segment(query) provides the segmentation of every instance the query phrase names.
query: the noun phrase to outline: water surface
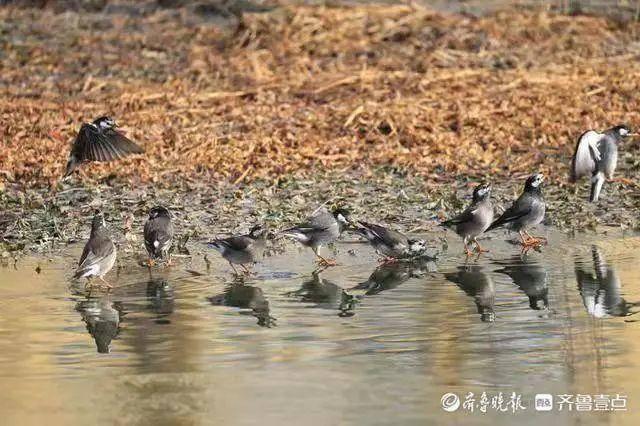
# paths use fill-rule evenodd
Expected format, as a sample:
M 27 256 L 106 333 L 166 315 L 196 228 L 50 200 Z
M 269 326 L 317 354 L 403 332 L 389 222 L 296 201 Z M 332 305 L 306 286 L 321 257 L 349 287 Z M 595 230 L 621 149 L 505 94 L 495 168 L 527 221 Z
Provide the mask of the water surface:
M 549 229 L 552 243 L 541 252 L 523 257 L 500 236 L 484 243 L 493 250 L 479 259 L 466 260 L 457 241 L 451 236 L 449 249 L 434 263 L 380 266 L 368 246 L 344 242 L 337 245 L 339 266 L 316 272 L 310 252 L 291 245 L 285 253 L 263 259 L 244 282 L 233 281 L 228 265 L 214 253 L 208 253 L 209 269 L 195 246 L 193 259 L 176 259 L 171 269 L 147 269 L 136 265 L 137 255 L 122 252 L 118 269 L 107 276 L 116 288 L 110 293 L 85 293 L 82 284 L 70 280 L 81 246 L 70 247 L 63 257 L 28 258 L 0 267 L 0 412 L 5 424 L 273 424 L 428 424 L 450 422 L 468 424 L 536 424 L 551 418 L 560 424 L 638 424 L 640 331 L 635 303 L 640 301 L 640 238 L 585 237 L 575 241 Z M 537 393 L 627 396 L 627 411 L 571 412 L 535 412 L 532 401 Z M 489 408 L 486 413 L 459 409 L 452 414 L 441 409 L 441 396 L 448 392 L 476 397 L 519 394 L 526 409 L 514 414 Z

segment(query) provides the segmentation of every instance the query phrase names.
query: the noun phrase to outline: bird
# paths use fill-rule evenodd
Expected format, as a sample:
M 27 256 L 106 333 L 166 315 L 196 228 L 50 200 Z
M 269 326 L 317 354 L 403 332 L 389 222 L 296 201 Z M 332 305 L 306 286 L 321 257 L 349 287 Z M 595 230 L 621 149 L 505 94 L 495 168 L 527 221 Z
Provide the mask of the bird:
M 98 211 L 94 216 L 89 239 L 85 245 L 84 249 L 78 264 L 78 267 L 74 275 L 74 279 L 84 278 L 88 278 L 87 286 L 93 277 L 97 277 L 109 288 L 113 287 L 103 278 L 113 267 L 115 263 L 117 254 L 116 247 L 112 240 L 110 239 L 103 214 Z
M 574 183 L 583 177 L 587 176 L 591 179 L 590 202 L 597 202 L 599 198 L 602 187 L 606 179 L 612 179 L 617 165 L 618 151 L 618 144 L 627 138 L 633 135 L 629 127 L 625 125 L 618 125 L 601 133 L 591 130 L 584 132 L 578 139 L 571 164 L 570 182 Z
M 315 211 L 305 222 L 291 228 L 280 231 L 280 234 L 290 237 L 299 242 L 303 245 L 311 248 L 318 259 L 319 264 L 325 266 L 332 266 L 336 265 L 335 260 L 323 258 L 320 254 L 321 245 L 330 244 L 337 240 L 340 236 L 351 224 L 349 218 L 350 214 L 345 208 L 335 208 L 330 212 L 323 206 Z
M 426 241 L 419 239 L 411 239 L 399 232 L 380 225 L 370 223 L 362 221 L 357 222 L 356 232 L 368 240 L 378 254 L 384 256 L 382 263 L 391 263 L 404 258 L 416 257 L 423 253 L 426 249 Z
M 475 250 L 480 254 L 489 251 L 482 248 L 480 244 L 477 240 L 477 237 L 486 231 L 492 223 L 494 218 L 494 211 L 491 199 L 491 185 L 487 183 L 483 183 L 476 186 L 473 191 L 473 196 L 471 204 L 460 214 L 450 219 L 440 223 L 440 226 L 453 229 L 457 234 L 463 238 L 464 250 L 468 257 L 473 253 L 468 246 L 471 241 L 476 244 Z
M 172 245 L 172 241 L 174 232 L 170 213 L 168 209 L 162 206 L 155 206 L 149 212 L 149 216 L 144 226 L 144 243 L 149 256 L 149 266 L 153 265 L 156 259 L 168 259 L 170 262 L 169 251 Z
M 543 173 L 535 173 L 529 177 L 526 181 L 523 192 L 504 213 L 489 226 L 486 231 L 492 230 L 502 226 L 506 226 L 513 231 L 518 232 L 521 238 L 521 243 L 523 247 L 522 252 L 526 253 L 529 249 L 538 247 L 546 242 L 546 238 L 542 237 L 533 237 L 528 233 L 528 229 L 539 224 L 543 221 L 546 209 L 546 205 L 541 188 L 544 178 Z
M 261 225 L 254 225 L 247 234 L 232 236 L 220 239 L 216 239 L 208 243 L 208 247 L 212 248 L 218 251 L 226 261 L 227 260 L 236 275 L 240 275 L 234 265 L 237 264 L 243 269 L 245 274 L 250 274 L 249 269 L 244 265 L 256 262 L 257 252 L 262 244 L 265 232 L 265 228 Z
M 120 132 L 115 130 L 118 126 L 114 120 L 107 116 L 102 116 L 89 123 L 83 123 L 73 143 L 63 178 L 64 179 L 71 175 L 81 163 L 93 161 L 106 162 L 122 158 L 130 154 L 139 154 L 144 152 L 144 150 Z

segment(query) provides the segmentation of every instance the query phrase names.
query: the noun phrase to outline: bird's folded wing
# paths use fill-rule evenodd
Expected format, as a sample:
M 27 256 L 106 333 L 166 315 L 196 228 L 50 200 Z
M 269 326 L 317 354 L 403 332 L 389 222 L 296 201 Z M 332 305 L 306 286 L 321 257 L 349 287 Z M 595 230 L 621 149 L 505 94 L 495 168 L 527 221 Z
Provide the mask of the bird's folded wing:
M 382 226 L 361 221 L 360 220 L 359 224 L 364 227 L 368 229 L 370 233 L 387 245 L 392 246 L 403 243 L 406 238 L 404 235 L 396 231 L 386 228 Z
M 533 199 L 528 196 L 524 194 L 514 202 L 514 204 L 509 208 L 497 219 L 492 223 L 488 230 L 494 229 L 504 224 L 512 222 L 521 218 L 530 213 L 533 207 Z
M 463 212 L 456 216 L 452 218 L 441 223 L 442 226 L 450 226 L 468 222 L 472 221 L 476 212 L 477 212 L 477 207 L 472 205 L 468 207 Z
M 133 142 L 120 133 L 113 130 L 107 130 L 102 132 L 93 126 L 88 124 L 83 124 L 79 132 L 76 140 L 74 146 L 80 160 L 99 161 L 112 161 L 124 157 L 129 154 L 141 153 L 144 151 Z
M 223 239 L 217 241 L 233 250 L 243 250 L 249 247 L 254 241 L 253 239 L 247 236 L 234 236 Z
M 574 181 L 584 176 L 590 176 L 596 170 L 596 162 L 600 160 L 600 154 L 598 145 L 603 136 L 603 135 L 597 132 L 590 130 L 581 135 L 577 143 L 571 166 L 571 181 Z
M 99 262 L 108 256 L 114 251 L 115 247 L 111 241 L 99 243 L 99 242 L 90 241 L 85 247 L 83 253 L 79 262 L 79 269 L 87 268 Z

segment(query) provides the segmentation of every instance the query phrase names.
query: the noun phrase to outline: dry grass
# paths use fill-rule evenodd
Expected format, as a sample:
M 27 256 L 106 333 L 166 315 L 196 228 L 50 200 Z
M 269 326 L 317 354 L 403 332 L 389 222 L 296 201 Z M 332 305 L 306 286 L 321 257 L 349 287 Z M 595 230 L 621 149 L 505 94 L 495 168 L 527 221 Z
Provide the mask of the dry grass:
M 431 180 L 446 181 L 464 173 L 480 177 L 492 173 L 513 176 L 539 169 L 563 180 L 576 136 L 589 127 L 602 128 L 621 122 L 639 126 L 640 25 L 620 27 L 600 18 L 556 16 L 544 13 L 505 12 L 484 18 L 443 15 L 403 6 L 374 6 L 330 8 L 290 6 L 269 13 L 245 16 L 245 27 L 236 34 L 210 25 L 196 24 L 186 11 L 163 11 L 139 19 L 121 15 L 55 13 L 0 8 L 0 137 L 3 145 L 0 157 L 0 178 L 34 187 L 50 185 L 62 174 L 71 141 L 80 123 L 106 113 L 114 116 L 147 151 L 143 158 L 85 167 L 81 173 L 87 182 L 114 173 L 120 181 L 172 183 L 176 179 L 248 181 L 258 178 L 274 179 L 292 173 L 309 173 L 315 167 L 340 170 L 385 165 L 428 176 Z

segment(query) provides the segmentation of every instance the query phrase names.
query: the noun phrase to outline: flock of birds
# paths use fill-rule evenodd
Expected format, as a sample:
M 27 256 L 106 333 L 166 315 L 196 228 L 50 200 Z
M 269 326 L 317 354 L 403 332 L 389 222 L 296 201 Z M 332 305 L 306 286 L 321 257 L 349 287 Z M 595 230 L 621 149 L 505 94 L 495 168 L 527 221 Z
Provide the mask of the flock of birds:
M 500 227 L 505 227 L 520 234 L 523 253 L 547 243 L 545 237 L 533 237 L 528 230 L 542 222 L 545 216 L 546 205 L 542 192 L 543 174 L 535 173 L 526 180 L 522 194 L 496 219 L 491 199 L 491 186 L 484 182 L 474 188 L 472 202 L 462 213 L 439 224 L 455 231 L 463 240 L 465 253 L 469 256 L 486 252 L 477 239 L 481 234 Z M 281 231 L 281 235 L 287 236 L 312 249 L 320 266 L 334 266 L 336 261 L 322 257 L 320 247 L 333 243 L 347 230 L 353 230 L 369 242 L 385 263 L 414 260 L 427 256 L 427 244 L 424 240 L 411 238 L 393 229 L 359 220 L 353 220 L 346 209 L 320 207 L 305 222 Z M 591 177 L 590 202 L 597 202 L 606 179 L 612 179 L 617 164 L 618 144 L 633 134 L 627 126 L 619 125 L 600 133 L 592 130 L 585 132 L 579 137 L 571 163 L 571 181 L 574 182 L 583 177 Z M 143 153 L 143 149 L 120 132 L 115 121 L 106 116 L 82 125 L 72 146 L 64 178 L 69 177 L 81 163 L 95 161 L 111 161 L 133 154 Z M 116 247 L 109 235 L 103 215 L 99 211 L 93 218 L 90 237 L 85 246 L 74 278 L 88 278 L 87 285 L 96 276 L 107 288 L 112 286 L 103 278 L 114 266 L 117 254 Z M 264 242 L 265 229 L 257 224 L 247 234 L 212 240 L 207 246 L 218 251 L 238 275 L 235 264 L 249 274 L 248 264 L 255 263 L 258 251 Z M 144 243 L 149 256 L 149 267 L 158 261 L 169 262 L 174 231 L 169 210 L 161 205 L 151 209 L 144 227 Z

